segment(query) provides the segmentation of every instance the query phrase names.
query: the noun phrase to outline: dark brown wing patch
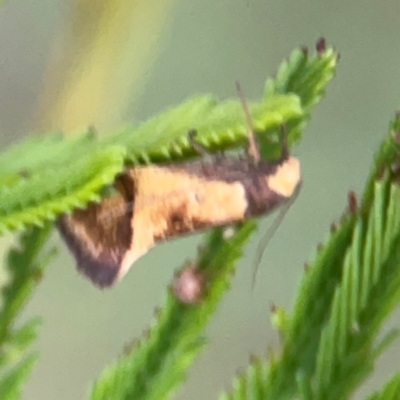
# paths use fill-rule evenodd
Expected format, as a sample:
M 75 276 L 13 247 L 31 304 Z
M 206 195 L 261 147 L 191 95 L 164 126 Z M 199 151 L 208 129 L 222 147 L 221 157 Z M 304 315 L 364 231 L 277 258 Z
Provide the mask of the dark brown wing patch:
M 133 197 L 133 182 L 124 182 L 124 178 L 118 178 L 116 185 L 117 193 L 97 204 L 91 203 L 86 210 L 74 210 L 72 214 L 65 214 L 60 217 L 56 224 L 61 235 L 76 259 L 77 269 L 91 279 L 93 283 L 100 287 L 111 286 L 117 278 L 123 259 L 129 249 L 133 236 L 133 230 L 131 225 Z

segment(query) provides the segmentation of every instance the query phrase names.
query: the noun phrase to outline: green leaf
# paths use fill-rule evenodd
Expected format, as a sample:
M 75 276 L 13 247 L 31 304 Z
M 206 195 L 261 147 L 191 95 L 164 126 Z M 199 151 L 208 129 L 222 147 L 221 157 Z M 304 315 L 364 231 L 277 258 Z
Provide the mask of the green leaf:
M 41 325 L 41 318 L 37 317 L 32 319 L 26 323 L 20 328 L 8 332 L 8 336 L 6 341 L 1 348 L 0 357 L 0 368 L 9 365 L 19 359 L 36 338 L 39 325 Z
M 394 375 L 384 386 L 381 390 L 377 391 L 367 398 L 367 400 L 396 400 L 400 398 L 400 373 Z
M 385 140 L 381 144 L 379 149 L 375 155 L 375 160 L 370 172 L 366 186 L 363 195 L 363 204 L 371 204 L 373 197 L 374 181 L 382 176 L 382 173 L 385 167 L 390 167 L 397 162 L 400 148 L 399 147 L 399 142 L 397 138 L 400 131 L 400 114 L 398 113 L 389 125 L 389 132 Z
M 281 331 L 282 342 L 282 349 L 277 356 L 271 356 L 270 360 L 258 365 L 262 370 L 262 387 L 258 390 L 266 394 L 262 397 L 253 397 L 249 395 L 242 399 L 269 399 L 274 400 L 291 399 L 298 390 L 298 379 L 302 377 L 300 382 L 307 380 L 312 375 L 315 368 L 315 360 L 320 334 L 329 316 L 329 311 L 335 286 L 341 280 L 341 272 L 339 266 L 344 257 L 341 253 L 346 251 L 351 238 L 354 218 L 350 217 L 346 219 L 319 250 L 317 257 L 311 266 L 306 269 L 296 300 L 293 312 L 286 317 L 285 330 Z M 236 399 L 237 394 L 235 387 L 244 385 L 248 393 L 249 376 L 253 374 L 252 370 L 258 366 L 251 365 L 246 373 L 236 379 L 231 394 L 225 394 L 224 399 Z
M 30 174 L 48 167 L 53 166 L 61 165 L 70 160 L 71 156 L 77 152 L 91 146 L 96 141 L 91 131 L 74 138 L 63 138 L 62 132 L 51 132 L 46 134 L 36 135 L 30 135 L 22 141 L 11 146 L 4 152 L 0 154 L 0 176 L 5 176 L 9 174 Z
M 51 227 L 47 226 L 42 229 L 30 229 L 21 234 L 19 247 L 14 247 L 9 251 L 6 264 L 9 272 L 9 281 L 1 290 L 1 294 L 3 302 L 1 311 L 0 326 L 0 344 L 7 335 L 13 320 L 24 305 L 31 294 L 32 290 L 40 280 L 45 266 L 50 262 L 54 255 L 54 250 L 48 252 L 43 258 L 39 258 L 39 254 L 50 233 Z
M 31 371 L 34 364 L 37 360 L 37 356 L 32 355 L 21 361 L 10 371 L 6 375 L 0 379 L 0 398 L 3 400 L 19 400 L 21 397 L 22 386 L 25 382 L 28 376 Z
M 326 48 L 325 39 L 320 39 L 316 45 L 317 51 L 309 55 L 308 49 L 297 49 L 293 51 L 288 60 L 283 62 L 279 68 L 275 79 L 268 79 L 265 86 L 264 96 L 267 98 L 272 95 L 294 93 L 300 98 L 302 106 L 308 113 L 313 105 L 319 102 L 327 85 L 334 75 L 338 60 L 338 53 L 332 48 Z
M 116 136 L 108 138 L 104 141 L 122 144 L 127 148 L 129 161 L 135 164 L 179 161 L 198 155 L 188 140 L 188 131 L 194 128 L 197 132 L 196 140 L 212 153 L 239 147 L 247 144 L 247 129 L 244 112 L 238 99 L 219 103 L 210 96 L 199 96 L 185 101 L 180 105 L 170 109 L 158 115 L 134 129 L 127 129 Z M 256 136 L 265 135 L 266 131 L 276 129 L 283 123 L 302 117 L 303 113 L 299 99 L 296 95 L 274 95 L 257 102 L 250 102 L 249 107 L 253 126 Z
M 51 229 L 50 225 L 40 229 L 30 229 L 21 234 L 18 246 L 12 248 L 8 253 L 6 264 L 8 271 L 8 281 L 1 289 L 2 302 L 0 312 L 0 399 L 16 399 L 20 397 L 21 386 L 25 381 L 37 357 L 31 354 L 27 355 L 27 350 L 36 337 L 40 319 L 35 317 L 18 328 L 15 328 L 15 321 L 32 294 L 34 289 L 40 280 L 44 269 L 54 255 L 54 249 L 42 254 L 42 250 L 49 236 Z
M 54 168 L 43 169 L 20 181 L 11 187 L 0 187 L 0 233 L 10 230 L 21 229 L 30 225 L 42 226 L 46 221 L 55 219 L 58 214 L 77 208 L 83 207 L 90 201 L 100 201 L 100 196 L 99 192 L 104 186 L 112 183 L 117 173 L 121 171 L 123 167 L 124 151 L 122 147 L 115 146 L 104 150 L 91 151 L 86 155 L 80 155 L 61 166 Z
M 265 86 L 264 97 L 293 93 L 299 97 L 304 114 L 301 118 L 293 119 L 286 124 L 291 137 L 293 141 L 299 140 L 309 118 L 312 109 L 321 99 L 325 91 L 326 86 L 333 78 L 336 68 L 338 60 L 338 53 L 332 48 L 327 48 L 324 39 L 320 39 L 316 45 L 317 51 L 309 55 L 308 49 L 297 49 L 293 51 L 288 60 L 283 62 L 279 68 L 275 79 L 268 79 Z M 269 146 L 267 142 L 264 146 Z
M 393 290 L 393 285 L 400 285 L 400 253 L 397 249 L 400 236 L 400 190 L 397 184 L 391 185 L 389 179 L 376 183 L 374 195 L 375 200 L 366 224 L 360 215 L 354 228 L 351 246 L 347 252 L 344 260 L 342 281 L 336 288 L 329 321 L 322 331 L 315 374 L 315 398 L 337 399 L 346 397 L 372 369 L 375 360 L 373 343 L 383 320 L 393 308 L 395 304 L 391 298 L 399 299 L 400 291 L 396 289 L 397 293 Z

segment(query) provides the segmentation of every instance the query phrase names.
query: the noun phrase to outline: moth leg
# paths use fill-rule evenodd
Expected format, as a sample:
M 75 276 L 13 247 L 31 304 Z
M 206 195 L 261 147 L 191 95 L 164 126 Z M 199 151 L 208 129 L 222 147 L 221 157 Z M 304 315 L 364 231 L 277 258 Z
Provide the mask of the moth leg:
M 248 140 L 247 153 L 251 160 L 253 160 L 254 164 L 258 164 L 260 160 L 260 156 L 258 147 L 255 138 L 254 131 L 250 114 L 242 89 L 239 82 L 236 82 L 236 87 L 238 96 L 244 113 L 247 131 Z
M 281 156 L 279 161 L 282 162 L 288 159 L 289 159 L 290 153 L 289 155 L 289 150 L 287 136 L 288 138 L 287 132 L 287 128 L 285 124 L 281 124 L 280 129 L 281 133 L 280 138 L 282 151 L 281 152 Z
M 196 129 L 190 129 L 187 134 L 189 143 L 198 154 L 204 157 L 205 156 L 211 156 L 217 163 L 225 158 L 223 151 L 221 151 L 215 154 L 210 152 L 207 148 L 198 142 L 197 142 L 195 138 L 198 133 Z
M 191 129 L 187 132 L 188 140 L 188 141 L 191 146 L 199 155 L 203 156 L 210 155 L 210 153 L 207 148 L 198 142 L 196 141 L 195 137 L 196 137 L 198 133 L 196 129 Z

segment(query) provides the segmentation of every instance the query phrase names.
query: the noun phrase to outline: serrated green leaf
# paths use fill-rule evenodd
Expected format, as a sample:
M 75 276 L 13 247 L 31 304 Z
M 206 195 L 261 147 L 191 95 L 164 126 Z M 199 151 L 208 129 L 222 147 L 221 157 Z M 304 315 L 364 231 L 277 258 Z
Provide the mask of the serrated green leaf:
M 32 135 L 8 148 L 4 152 L 0 153 L 0 179 L 4 176 L 12 174 L 20 174 L 25 175 L 33 174 L 40 170 L 70 162 L 71 156 L 77 152 L 84 152 L 86 148 L 92 146 L 95 142 L 92 132 L 87 132 L 72 138 L 63 138 L 62 132 L 56 132 L 39 135 Z
M 398 243 L 400 239 L 400 190 L 397 183 L 393 184 L 387 173 L 384 178 L 376 183 L 372 198 L 374 202 L 371 206 L 368 216 L 360 215 L 355 226 L 350 248 L 348 249 L 344 265 L 342 282 L 336 286 L 329 322 L 322 332 L 314 381 L 315 398 L 338 399 L 347 397 L 372 369 L 376 357 L 387 343 L 382 343 L 374 349 L 373 342 L 383 321 L 398 302 L 400 298 L 400 270 L 400 254 Z M 366 208 L 362 208 L 366 214 Z
M 30 225 L 42 226 L 46 221 L 55 219 L 58 214 L 69 211 L 75 208 L 83 207 L 90 201 L 98 201 L 100 197 L 99 192 L 104 186 L 113 182 L 116 174 L 122 170 L 125 152 L 122 147 L 115 146 L 105 150 L 99 150 L 77 159 L 71 160 L 71 163 L 59 168 L 39 172 L 29 178 L 22 180 L 11 188 L 7 187 L 0 188 L 0 234 L 9 230 L 21 229 Z
M 20 362 L 10 371 L 6 375 L 0 379 L 0 398 L 3 400 L 19 400 L 21 396 L 22 386 L 25 382 L 28 376 L 32 369 L 34 364 L 37 360 L 37 355 L 31 355 Z
M 36 338 L 37 336 L 37 330 L 41 322 L 41 318 L 33 318 L 21 327 L 13 331 L 8 333 L 7 341 L 1 346 L 0 357 L 0 368 L 11 364 L 17 360 L 20 359 L 23 354 Z
M 374 182 L 382 176 L 382 171 L 386 168 L 390 167 L 398 159 L 399 149 L 400 151 L 399 143 L 396 144 L 396 136 L 399 131 L 400 133 L 400 114 L 398 113 L 389 125 L 389 131 L 386 140 L 382 141 L 379 149 L 376 153 L 374 159 L 374 163 L 371 169 L 363 195 L 363 204 L 370 204 L 373 198 Z
M 286 128 L 290 133 L 291 138 L 294 142 L 299 140 L 302 131 L 307 123 L 312 107 L 318 103 L 323 95 L 327 85 L 334 75 L 338 60 L 338 54 L 333 48 L 327 48 L 324 51 L 320 49 L 309 56 L 307 49 L 297 49 L 293 51 L 288 60 L 283 62 L 279 68 L 275 79 L 268 79 L 265 86 L 264 97 L 267 98 L 270 96 L 281 94 L 295 94 L 299 97 L 304 114 L 301 118 L 293 119 L 286 124 Z M 263 137 L 261 137 L 261 145 L 263 145 L 262 141 Z M 264 145 L 268 146 L 268 142 Z
M 268 97 L 272 95 L 281 94 L 294 93 L 300 97 L 303 108 L 308 112 L 312 106 L 316 104 L 320 99 L 328 82 L 332 79 L 337 65 L 338 58 L 338 54 L 333 48 L 327 48 L 323 51 L 319 51 L 315 52 L 310 56 L 307 51 L 297 49 L 290 55 L 289 60 L 282 63 L 275 79 L 268 79 L 265 86 L 264 96 Z
M 9 329 L 9 325 L 29 296 L 33 287 L 39 280 L 44 268 L 49 262 L 54 252 L 50 251 L 41 259 L 38 258 L 39 253 L 47 240 L 51 230 L 50 225 L 42 229 L 30 229 L 21 234 L 19 247 L 13 247 L 8 253 L 6 264 L 10 274 L 9 281 L 5 286 L 1 288 L 1 293 L 3 301 L 0 320 L 0 344 Z
M 133 130 L 128 129 L 115 137 L 109 138 L 104 142 L 114 141 L 126 146 L 129 160 L 135 164 L 140 163 L 147 163 L 168 162 L 182 160 L 198 155 L 193 148 L 188 139 L 188 131 L 194 128 L 197 132 L 196 140 L 211 152 L 231 149 L 247 144 L 247 129 L 243 110 L 238 99 L 219 103 L 209 95 L 190 99 L 181 104 L 156 116 Z M 294 95 L 273 95 L 258 103 L 250 102 L 249 106 L 253 127 L 256 135 L 265 135 L 267 131 L 277 129 L 282 123 L 301 118 L 303 113 L 298 97 Z
M 42 229 L 33 228 L 25 231 L 20 236 L 18 245 L 11 248 L 6 259 L 6 264 L 9 274 L 8 282 L 1 289 L 2 302 L 0 313 L 0 372 L 2 376 L 0 380 L 0 399 L 19 399 L 22 385 L 30 371 L 37 357 L 33 355 L 26 356 L 26 350 L 36 337 L 36 332 L 40 321 L 39 317 L 32 319 L 20 327 L 15 329 L 15 320 L 19 315 L 40 279 L 44 269 L 54 255 L 54 251 L 50 250 L 44 255 L 42 251 L 51 231 L 51 227 L 48 225 Z

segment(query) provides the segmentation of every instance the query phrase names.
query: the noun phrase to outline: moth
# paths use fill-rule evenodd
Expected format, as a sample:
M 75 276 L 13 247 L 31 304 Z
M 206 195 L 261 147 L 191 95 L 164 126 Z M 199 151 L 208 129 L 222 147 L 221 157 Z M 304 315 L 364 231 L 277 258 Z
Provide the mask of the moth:
M 216 156 L 178 164 L 139 166 L 126 169 L 116 177 L 114 184 L 114 192 L 99 203 L 90 203 L 86 209 L 76 209 L 72 213 L 61 215 L 56 223 L 60 233 L 76 260 L 77 269 L 85 275 L 96 285 L 102 288 L 111 286 L 125 275 L 135 261 L 160 242 L 204 229 L 231 224 L 270 213 L 292 197 L 301 180 L 299 160 L 289 155 L 285 139 L 282 148 L 282 154 L 279 160 L 271 162 L 260 159 L 254 137 L 248 110 L 243 97 L 240 96 L 247 120 L 249 144 L 247 157 L 243 158 Z M 195 141 L 191 141 L 195 147 L 199 148 Z

